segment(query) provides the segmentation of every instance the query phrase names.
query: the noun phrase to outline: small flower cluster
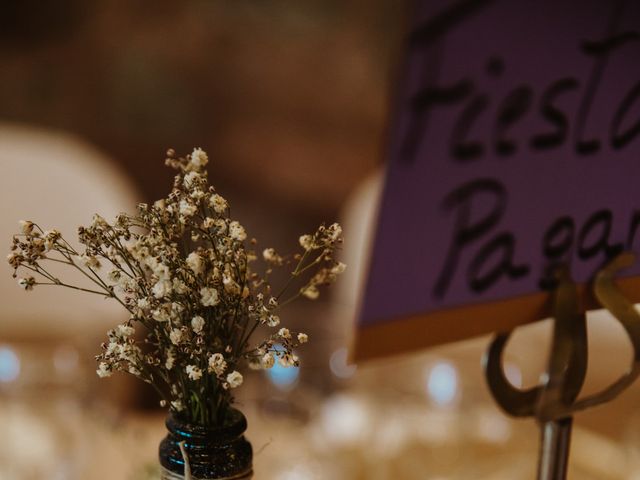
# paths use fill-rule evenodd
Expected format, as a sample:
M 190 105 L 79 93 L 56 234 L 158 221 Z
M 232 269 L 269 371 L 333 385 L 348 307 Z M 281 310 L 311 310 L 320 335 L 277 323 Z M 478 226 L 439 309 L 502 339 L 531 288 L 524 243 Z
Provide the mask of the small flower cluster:
M 90 225 L 78 228 L 79 249 L 67 242 L 57 230 L 45 231 L 31 221 L 20 221 L 20 233 L 14 236 L 8 260 L 16 277 L 19 268 L 30 274 L 17 280 L 21 287 L 29 291 L 39 285 L 62 286 L 107 297 L 119 302 L 129 313 L 128 321 L 111 330 L 98 358 L 98 376 L 107 377 L 117 371 L 127 372 L 152 385 L 161 397 L 161 402 L 193 422 L 209 425 L 221 423 L 233 399 L 231 391 L 243 384 L 241 366 L 246 360 L 251 368 L 270 368 L 277 362 L 284 366 L 298 366 L 299 360 L 293 350 L 308 341 L 308 336 L 280 326 L 279 309 L 300 297 L 317 299 L 321 288 L 334 282 L 346 266 L 333 258 L 343 239 L 340 225 L 320 226 L 316 233 L 300 236 L 301 253 L 281 256 L 272 248 L 263 249 L 261 257 L 255 251 L 256 239 L 247 240 L 246 229 L 236 220 L 231 219 L 228 202 L 208 184 L 206 168 L 209 159 L 204 151 L 196 149 L 186 157 L 177 157 L 170 149 L 165 163 L 178 171 L 170 195 L 152 205 L 139 204 L 136 215 L 119 214 L 111 224 L 97 214 Z M 65 283 L 49 270 L 50 263 L 63 264 L 82 273 L 90 286 Z M 276 294 L 269 278 L 275 268 L 289 268 L 290 277 Z M 254 333 L 260 329 L 267 329 L 264 340 L 252 344 Z

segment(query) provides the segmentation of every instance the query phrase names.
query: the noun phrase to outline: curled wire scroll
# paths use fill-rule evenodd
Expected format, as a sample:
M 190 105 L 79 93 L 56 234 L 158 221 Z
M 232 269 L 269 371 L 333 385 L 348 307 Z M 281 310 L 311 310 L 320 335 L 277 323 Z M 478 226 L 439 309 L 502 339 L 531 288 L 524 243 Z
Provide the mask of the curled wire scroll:
M 543 422 L 569 417 L 575 412 L 610 401 L 631 385 L 640 374 L 640 315 L 632 303 L 622 295 L 613 278 L 617 272 L 633 264 L 635 257 L 632 253 L 621 253 L 596 274 L 593 284 L 594 294 L 600 304 L 612 314 L 622 325 L 633 346 L 633 358 L 628 371 L 603 390 L 580 399 L 578 397 L 586 376 L 588 355 L 587 342 L 586 313 L 580 311 L 577 287 L 571 279 L 567 268 L 560 268 L 557 273 L 558 285 L 553 294 L 553 337 L 548 367 L 541 384 L 529 389 L 518 389 L 509 382 L 502 367 L 502 357 L 511 333 L 499 333 L 493 340 L 483 360 L 488 385 L 498 405 L 513 417 L 532 416 Z

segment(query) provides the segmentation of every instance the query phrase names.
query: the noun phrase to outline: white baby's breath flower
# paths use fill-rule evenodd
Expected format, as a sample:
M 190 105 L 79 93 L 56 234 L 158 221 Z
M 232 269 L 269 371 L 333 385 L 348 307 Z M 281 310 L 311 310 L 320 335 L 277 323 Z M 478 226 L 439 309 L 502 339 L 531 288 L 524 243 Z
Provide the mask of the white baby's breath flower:
M 103 362 L 101 362 L 98 367 L 96 371 L 97 375 L 101 378 L 104 378 L 109 377 L 113 374 L 107 363 Z
M 303 235 L 299 237 L 299 243 L 304 250 L 307 251 L 311 250 L 313 247 L 313 236 L 306 234 L 308 235 Z
M 243 382 L 243 376 L 237 371 L 233 371 L 227 375 L 226 380 L 228 384 L 229 388 L 236 388 L 240 386 Z
M 25 290 L 30 291 L 28 290 L 33 290 L 33 288 L 35 284 L 35 278 L 33 277 L 28 277 L 24 278 L 19 278 L 18 281 L 19 286 Z
M 19 220 L 19 225 L 21 233 L 25 234 L 26 235 L 30 234 L 33 230 L 34 226 L 33 222 L 24 220 Z
M 195 381 L 200 379 L 202 377 L 202 373 L 201 369 L 196 366 L 192 365 L 187 365 L 185 369 L 185 370 L 187 374 L 190 379 Z
M 181 200 L 179 206 L 179 213 L 184 216 L 189 217 L 193 216 L 197 210 L 197 206 L 191 203 L 186 200 Z
M 170 371 L 173 367 L 175 363 L 176 358 L 175 356 L 175 352 L 172 348 L 168 350 L 167 355 L 165 362 L 165 368 Z
M 153 206 L 158 210 L 162 212 L 163 211 L 164 211 L 166 207 L 166 203 L 165 199 L 160 199 L 155 201 Z
M 231 276 L 225 273 L 224 275 L 223 273 L 223 285 L 226 292 L 232 295 L 239 295 L 241 291 L 239 285 L 235 282 Z
M 124 360 L 131 362 L 135 362 L 137 360 L 140 353 L 140 349 L 136 346 L 129 344 L 118 344 L 118 355 L 119 359 Z
M 320 293 L 318 288 L 314 285 L 307 285 L 301 290 L 301 294 L 307 298 L 314 300 L 318 298 Z
M 341 274 L 346 270 L 346 264 L 342 263 L 343 262 L 339 262 L 331 268 L 331 273 L 336 275 Z
M 298 333 L 297 338 L 299 343 L 302 344 L 307 343 L 308 341 L 308 335 L 304 333 L 300 332 L 302 333 Z
M 272 327 L 272 328 L 277 326 L 280 324 L 280 320 L 279 316 L 274 314 L 269 314 L 266 321 L 267 326 Z
M 189 171 L 184 177 L 183 181 L 183 185 L 188 188 L 189 188 L 194 181 L 200 178 L 200 176 L 197 172 L 193 171 Z
M 181 314 L 185 309 L 184 305 L 180 303 L 176 302 L 172 302 L 170 306 L 171 310 L 171 315 L 173 319 L 179 319 L 179 318 Z
M 200 148 L 195 148 L 192 153 L 190 157 L 190 165 L 196 169 L 200 169 L 208 164 L 208 157 L 206 153 Z
M 128 337 L 134 334 L 135 333 L 135 329 L 134 328 L 130 326 L 125 324 L 122 324 L 117 326 L 117 332 L 120 336 L 124 337 Z
M 61 237 L 61 233 L 57 230 L 53 229 L 54 230 L 49 230 L 44 232 L 45 241 L 45 245 L 48 250 L 49 250 L 53 249 L 56 243 Z
M 188 286 L 180 279 L 176 277 L 175 277 L 172 284 L 174 292 L 179 295 L 182 295 L 188 292 L 189 290 Z
M 90 268 L 98 269 L 101 265 L 97 257 L 85 254 L 82 255 L 77 258 L 81 261 L 81 263 Z
M 201 274 L 204 268 L 204 263 L 202 258 L 199 254 L 195 252 L 191 252 L 187 257 L 185 261 L 187 265 L 193 272 L 197 274 Z
M 172 330 L 169 335 L 170 339 L 171 342 L 175 345 L 179 345 L 183 340 L 183 333 L 181 329 L 172 329 Z
M 284 260 L 275 250 L 274 248 L 267 248 L 263 250 L 263 257 L 265 261 L 274 265 L 279 266 L 283 264 Z
M 98 214 L 94 214 L 92 218 L 92 227 L 97 228 L 104 228 L 108 226 L 108 222 L 100 215 Z M 144 205 L 146 209 L 146 204 L 139 204 L 140 206 Z
M 232 221 L 229 225 L 229 234 L 232 239 L 239 241 L 243 241 L 246 239 L 247 235 L 242 225 L 237 221 Z
M 144 297 L 143 298 L 139 298 L 136 303 L 137 307 L 142 311 L 144 312 L 148 310 L 149 309 L 151 305 L 148 298 Z
M 199 333 L 202 332 L 205 322 L 204 318 L 200 316 L 196 316 L 192 318 L 191 323 L 192 328 L 195 333 Z
M 160 280 L 153 286 L 152 291 L 154 297 L 159 299 L 164 297 L 170 294 L 172 289 L 172 283 L 168 280 Z
M 286 368 L 290 367 L 297 366 L 299 359 L 296 354 L 285 354 L 280 358 L 278 362 L 281 366 Z
M 20 266 L 22 261 L 24 258 L 21 254 L 11 253 L 7 255 L 7 261 L 12 267 L 16 269 Z
M 220 214 L 224 212 L 228 207 L 228 202 L 223 197 L 216 193 L 210 196 L 210 205 L 216 213 Z
M 144 247 L 138 250 L 145 253 L 142 258 L 143 262 L 153 273 L 156 278 L 160 280 L 170 280 L 171 274 L 170 267 L 166 264 L 159 261 L 157 257 L 146 255 L 148 248 Z
M 107 346 L 105 351 L 106 355 L 111 356 L 116 354 L 120 347 L 119 344 L 114 341 L 111 341 Z
M 153 272 L 155 277 L 156 277 L 161 280 L 170 280 L 171 276 L 171 272 L 169 266 L 163 263 L 158 262 L 154 267 Z
M 123 275 L 119 279 L 117 284 L 122 290 L 127 291 L 135 291 L 137 285 L 136 284 L 135 280 Z
M 227 223 L 222 219 L 216 219 L 214 223 L 214 226 L 218 229 L 221 234 L 224 234 L 227 230 Z
M 204 288 L 200 289 L 201 303 L 204 306 L 216 306 L 219 302 L 219 296 L 217 290 L 214 288 L 202 287 Z
M 195 200 L 199 201 L 206 196 L 206 193 L 203 191 L 199 189 L 195 189 L 190 193 L 190 197 Z
M 284 339 L 289 339 L 291 338 L 291 334 L 289 330 L 286 328 L 281 328 L 278 332 L 278 336 Z
M 263 368 L 268 369 L 272 368 L 273 367 L 275 363 L 275 359 L 272 353 L 267 353 L 262 356 L 261 361 Z
M 227 364 L 224 357 L 221 353 L 215 353 L 209 357 L 208 364 L 208 371 L 215 374 L 217 376 L 223 375 L 227 367 Z
M 171 401 L 171 406 L 175 411 L 179 412 L 183 411 L 185 407 L 184 406 L 183 402 L 180 400 L 174 400 L 176 401 Z
M 274 260 L 276 256 L 276 252 L 274 248 L 267 248 L 263 250 L 263 257 L 266 261 L 270 262 Z
M 330 240 L 334 242 L 338 240 L 342 233 L 342 228 L 338 223 L 334 223 L 328 227 L 327 230 L 328 235 Z

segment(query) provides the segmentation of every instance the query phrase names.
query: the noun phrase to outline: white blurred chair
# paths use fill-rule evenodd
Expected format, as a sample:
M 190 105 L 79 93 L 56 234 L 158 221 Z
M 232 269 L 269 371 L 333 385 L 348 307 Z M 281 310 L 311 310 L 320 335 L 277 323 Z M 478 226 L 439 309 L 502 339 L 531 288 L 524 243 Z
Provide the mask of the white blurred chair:
M 91 434 L 91 411 L 101 411 L 98 417 L 107 419 L 113 401 L 120 405 L 129 404 L 139 390 L 122 376 L 101 383 L 96 377 L 94 357 L 106 337 L 106 331 L 128 317 L 120 305 L 97 296 L 54 286 L 40 286 L 29 292 L 22 291 L 12 277 L 11 267 L 6 264 L 0 271 L 0 422 L 12 439 L 0 454 L 0 479 L 63 478 L 73 480 L 88 477 L 81 473 L 86 465 L 94 462 L 87 448 L 93 441 Z M 139 196 L 132 184 L 108 157 L 78 138 L 67 134 L 0 122 L 0 243 L 8 254 L 12 235 L 18 232 L 18 220 L 31 219 L 46 229 L 58 228 L 71 244 L 77 244 L 77 226 L 89 224 L 95 212 L 108 219 L 123 211 L 133 211 Z M 95 408 L 87 410 L 87 399 Z M 68 272 L 76 280 L 80 274 Z M 61 278 L 69 279 L 58 270 Z
M 8 253 L 12 235 L 18 232 L 18 220 L 23 219 L 33 220 L 45 229 L 58 228 L 69 241 L 75 240 L 77 226 L 89 224 L 94 213 L 99 213 L 107 219 L 112 219 L 118 212 L 134 210 L 139 195 L 131 182 L 107 156 L 80 139 L 68 134 L 12 124 L 0 123 L 0 206 L 0 242 Z M 7 264 L 0 277 L 0 338 L 7 337 L 53 336 L 62 337 L 102 333 L 110 326 L 126 317 L 121 306 L 93 295 L 85 295 L 59 287 L 45 286 L 26 292 L 20 290 Z

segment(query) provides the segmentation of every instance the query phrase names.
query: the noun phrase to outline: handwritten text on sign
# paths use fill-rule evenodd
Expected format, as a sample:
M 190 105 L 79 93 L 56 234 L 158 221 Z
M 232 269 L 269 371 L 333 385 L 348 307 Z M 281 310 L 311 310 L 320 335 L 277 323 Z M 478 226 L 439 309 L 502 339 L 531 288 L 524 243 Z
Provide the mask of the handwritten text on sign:
M 569 263 L 575 280 L 586 283 L 605 261 L 624 249 L 640 251 L 640 53 L 640 2 L 629 1 L 475 0 L 442 1 L 417 1 L 390 133 L 387 176 L 360 324 L 358 355 L 364 357 L 410 349 L 515 326 L 544 316 L 544 293 L 552 284 L 550 273 L 558 263 Z M 632 279 L 640 273 L 636 267 L 625 273 Z M 640 288 L 633 299 L 640 300 Z

